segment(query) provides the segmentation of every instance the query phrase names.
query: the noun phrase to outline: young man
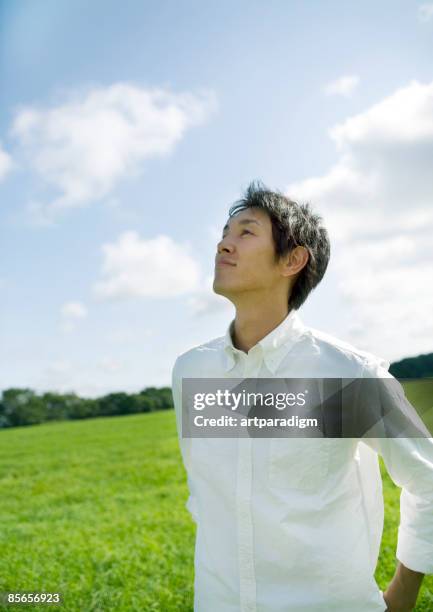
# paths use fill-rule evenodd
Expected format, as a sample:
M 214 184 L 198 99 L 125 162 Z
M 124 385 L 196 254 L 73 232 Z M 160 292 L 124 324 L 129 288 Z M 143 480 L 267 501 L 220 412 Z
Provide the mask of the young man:
M 237 312 L 225 335 L 192 349 L 177 358 L 173 369 L 172 384 L 180 446 L 190 488 L 187 506 L 197 524 L 195 552 L 194 611 L 199 612 L 332 612 L 400 612 L 413 610 L 424 573 L 433 573 L 433 438 L 298 439 L 294 438 L 190 438 L 182 436 L 182 378 L 391 378 L 386 361 L 303 325 L 297 311 L 325 274 L 330 254 L 329 238 L 320 218 L 306 205 L 299 205 L 280 194 L 253 182 L 241 200 L 232 207 L 216 252 L 214 291 L 232 301 Z M 383 499 L 378 454 L 382 456 L 393 480 L 401 489 L 401 518 L 396 556 L 399 562 L 394 578 L 383 594 L 374 579 L 383 525 Z

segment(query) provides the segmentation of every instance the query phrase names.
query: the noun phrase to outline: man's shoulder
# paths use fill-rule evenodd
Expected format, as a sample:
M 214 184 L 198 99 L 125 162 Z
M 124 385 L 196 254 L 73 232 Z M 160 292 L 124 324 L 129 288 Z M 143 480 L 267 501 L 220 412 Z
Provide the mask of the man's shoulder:
M 390 365 L 389 361 L 369 351 L 360 348 L 340 338 L 318 329 L 309 327 L 307 329 L 307 335 L 322 357 L 331 361 L 340 362 L 345 362 L 360 370 L 376 367 L 387 371 Z
M 216 363 L 220 358 L 224 345 L 224 336 L 220 336 L 192 347 L 179 355 L 176 359 L 173 369 L 176 373 L 182 377 L 186 377 L 190 374 L 193 377 L 197 377 L 199 372 L 202 370 L 208 369 L 210 364 Z

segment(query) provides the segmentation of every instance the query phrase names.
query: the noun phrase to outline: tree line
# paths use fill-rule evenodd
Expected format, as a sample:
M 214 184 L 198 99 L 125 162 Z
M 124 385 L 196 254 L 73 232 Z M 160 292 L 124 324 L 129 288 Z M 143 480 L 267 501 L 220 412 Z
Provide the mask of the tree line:
M 2 392 L 0 402 L 0 428 L 4 428 L 38 424 L 50 421 L 80 419 L 151 412 L 158 410 L 172 409 L 173 405 L 171 387 L 158 388 L 154 387 L 148 387 L 138 393 L 130 394 L 123 392 L 115 392 L 93 399 L 83 398 L 72 392 L 63 394 L 54 392 L 46 392 L 40 395 L 28 388 L 10 388 Z
M 51 421 L 81 419 L 103 416 L 110 416 L 143 413 L 169 409 L 173 407 L 171 387 L 148 387 L 137 393 L 114 392 L 95 399 L 83 398 L 72 392 L 63 394 L 54 392 L 46 392 L 40 395 L 28 388 L 9 388 L 0 395 L 0 428 L 4 428 L 37 424 Z M 400 379 L 433 377 L 433 353 L 403 359 L 397 362 L 392 363 L 389 370 L 392 375 Z
M 424 354 L 414 357 L 405 358 L 397 362 L 391 364 L 389 371 L 393 376 L 399 379 L 412 379 L 433 377 L 433 353 L 428 354 Z

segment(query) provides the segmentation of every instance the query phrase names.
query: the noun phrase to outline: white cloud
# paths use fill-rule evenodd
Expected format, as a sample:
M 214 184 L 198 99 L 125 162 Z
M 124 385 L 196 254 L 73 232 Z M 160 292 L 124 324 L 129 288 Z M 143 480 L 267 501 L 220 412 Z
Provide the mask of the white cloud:
M 423 84 L 413 81 L 359 115 L 350 118 L 329 131 L 341 156 L 337 162 L 325 175 L 289 185 L 286 191 L 291 198 L 310 201 L 323 215 L 330 230 L 332 245 L 332 264 L 339 277 L 339 294 L 353 309 L 355 323 L 347 332 L 357 341 L 391 358 L 432 350 L 433 324 L 429 324 L 431 317 L 431 291 L 429 279 L 433 277 L 433 253 L 431 247 L 431 236 L 433 232 L 433 175 L 430 168 L 433 155 L 433 83 Z
M 74 319 L 85 318 L 87 315 L 87 310 L 83 304 L 79 302 L 68 302 L 63 305 L 61 311 L 63 317 L 70 318 L 76 318 Z
M 354 91 L 358 85 L 360 80 L 358 76 L 354 75 L 349 75 L 347 76 L 343 76 L 327 84 L 324 89 L 325 94 L 329 96 L 334 95 L 340 95 L 345 97 L 349 97 Z
M 49 223 L 60 209 L 84 206 L 90 202 L 109 196 L 120 181 L 128 177 L 139 175 L 145 162 L 151 158 L 169 155 L 190 127 L 202 123 L 216 107 L 215 97 L 211 92 L 175 94 L 163 89 L 147 89 L 125 83 L 119 83 L 106 87 L 96 88 L 84 94 L 73 96 L 62 104 L 51 108 L 26 107 L 20 110 L 15 117 L 12 132 L 20 143 L 32 168 L 41 179 L 60 194 L 50 203 L 30 202 L 29 212 L 35 215 L 39 221 Z
M 70 362 L 66 360 L 59 359 L 59 360 L 49 363 L 46 368 L 46 373 L 51 374 L 55 376 L 62 375 L 71 371 L 72 367 Z
M 86 318 L 88 313 L 86 307 L 80 302 L 66 302 L 61 308 L 61 313 L 62 319 L 61 330 L 67 333 L 73 332 L 76 328 L 76 321 L 80 319 Z
M 54 391 L 60 393 L 76 393 L 82 397 L 98 397 L 112 391 L 116 380 L 116 374 L 124 370 L 125 362 L 119 360 L 109 356 L 105 356 L 93 362 L 85 363 L 78 362 L 73 363 L 66 359 L 60 358 L 47 364 L 40 372 L 37 380 L 31 387 L 39 392 Z M 128 391 L 123 385 L 119 384 L 119 389 Z
M 425 3 L 427 4 L 423 4 L 418 7 L 418 16 L 420 20 L 420 21 L 425 22 L 429 21 L 432 19 L 433 15 L 433 3 Z
M 0 180 L 1 180 L 6 177 L 6 176 L 10 171 L 12 168 L 12 158 L 2 147 L 0 142 Z
M 152 239 L 141 239 L 136 231 L 127 231 L 122 233 L 114 243 L 106 244 L 102 247 L 104 258 L 102 270 L 102 279 L 93 286 L 94 295 L 101 300 L 137 297 L 154 297 L 159 298 L 172 297 L 194 291 L 199 287 L 200 269 L 198 264 L 190 253 L 190 246 L 186 244 L 179 244 L 166 235 L 159 235 Z
M 97 368 L 105 372 L 113 372 L 121 370 L 123 367 L 123 362 L 117 359 L 110 357 L 103 357 L 96 365 Z
M 423 143 L 430 143 L 433 135 L 433 124 L 432 105 L 433 83 L 426 85 L 413 81 L 407 86 L 401 88 L 394 93 L 364 112 L 348 119 L 330 130 L 330 135 L 341 152 L 347 149 L 351 151 L 363 152 L 367 151 L 369 155 L 373 150 L 381 155 L 384 148 L 413 144 L 419 146 Z
M 149 328 L 139 327 L 138 330 L 135 326 L 134 328 L 117 328 L 107 332 L 106 339 L 110 344 L 121 345 L 141 344 L 147 341 L 153 334 L 153 330 Z

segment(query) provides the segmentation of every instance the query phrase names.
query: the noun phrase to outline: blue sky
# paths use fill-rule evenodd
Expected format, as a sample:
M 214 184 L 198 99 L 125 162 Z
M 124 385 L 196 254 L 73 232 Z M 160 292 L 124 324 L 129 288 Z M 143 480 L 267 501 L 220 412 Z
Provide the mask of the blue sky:
M 390 360 L 433 350 L 430 279 L 433 271 L 431 236 L 433 228 L 431 159 L 433 143 L 433 4 L 404 1 L 366 2 L 359 6 L 341 2 L 128 2 L 4 1 L 0 1 L 0 308 L 0 389 L 17 386 L 75 392 L 88 397 L 116 390 L 136 391 L 148 385 L 168 385 L 175 356 L 193 346 L 223 334 L 234 314 L 233 306 L 210 291 L 215 246 L 229 207 L 253 178 L 302 201 L 310 201 L 327 221 L 333 243 L 332 260 L 324 280 L 299 312 L 305 322 Z

